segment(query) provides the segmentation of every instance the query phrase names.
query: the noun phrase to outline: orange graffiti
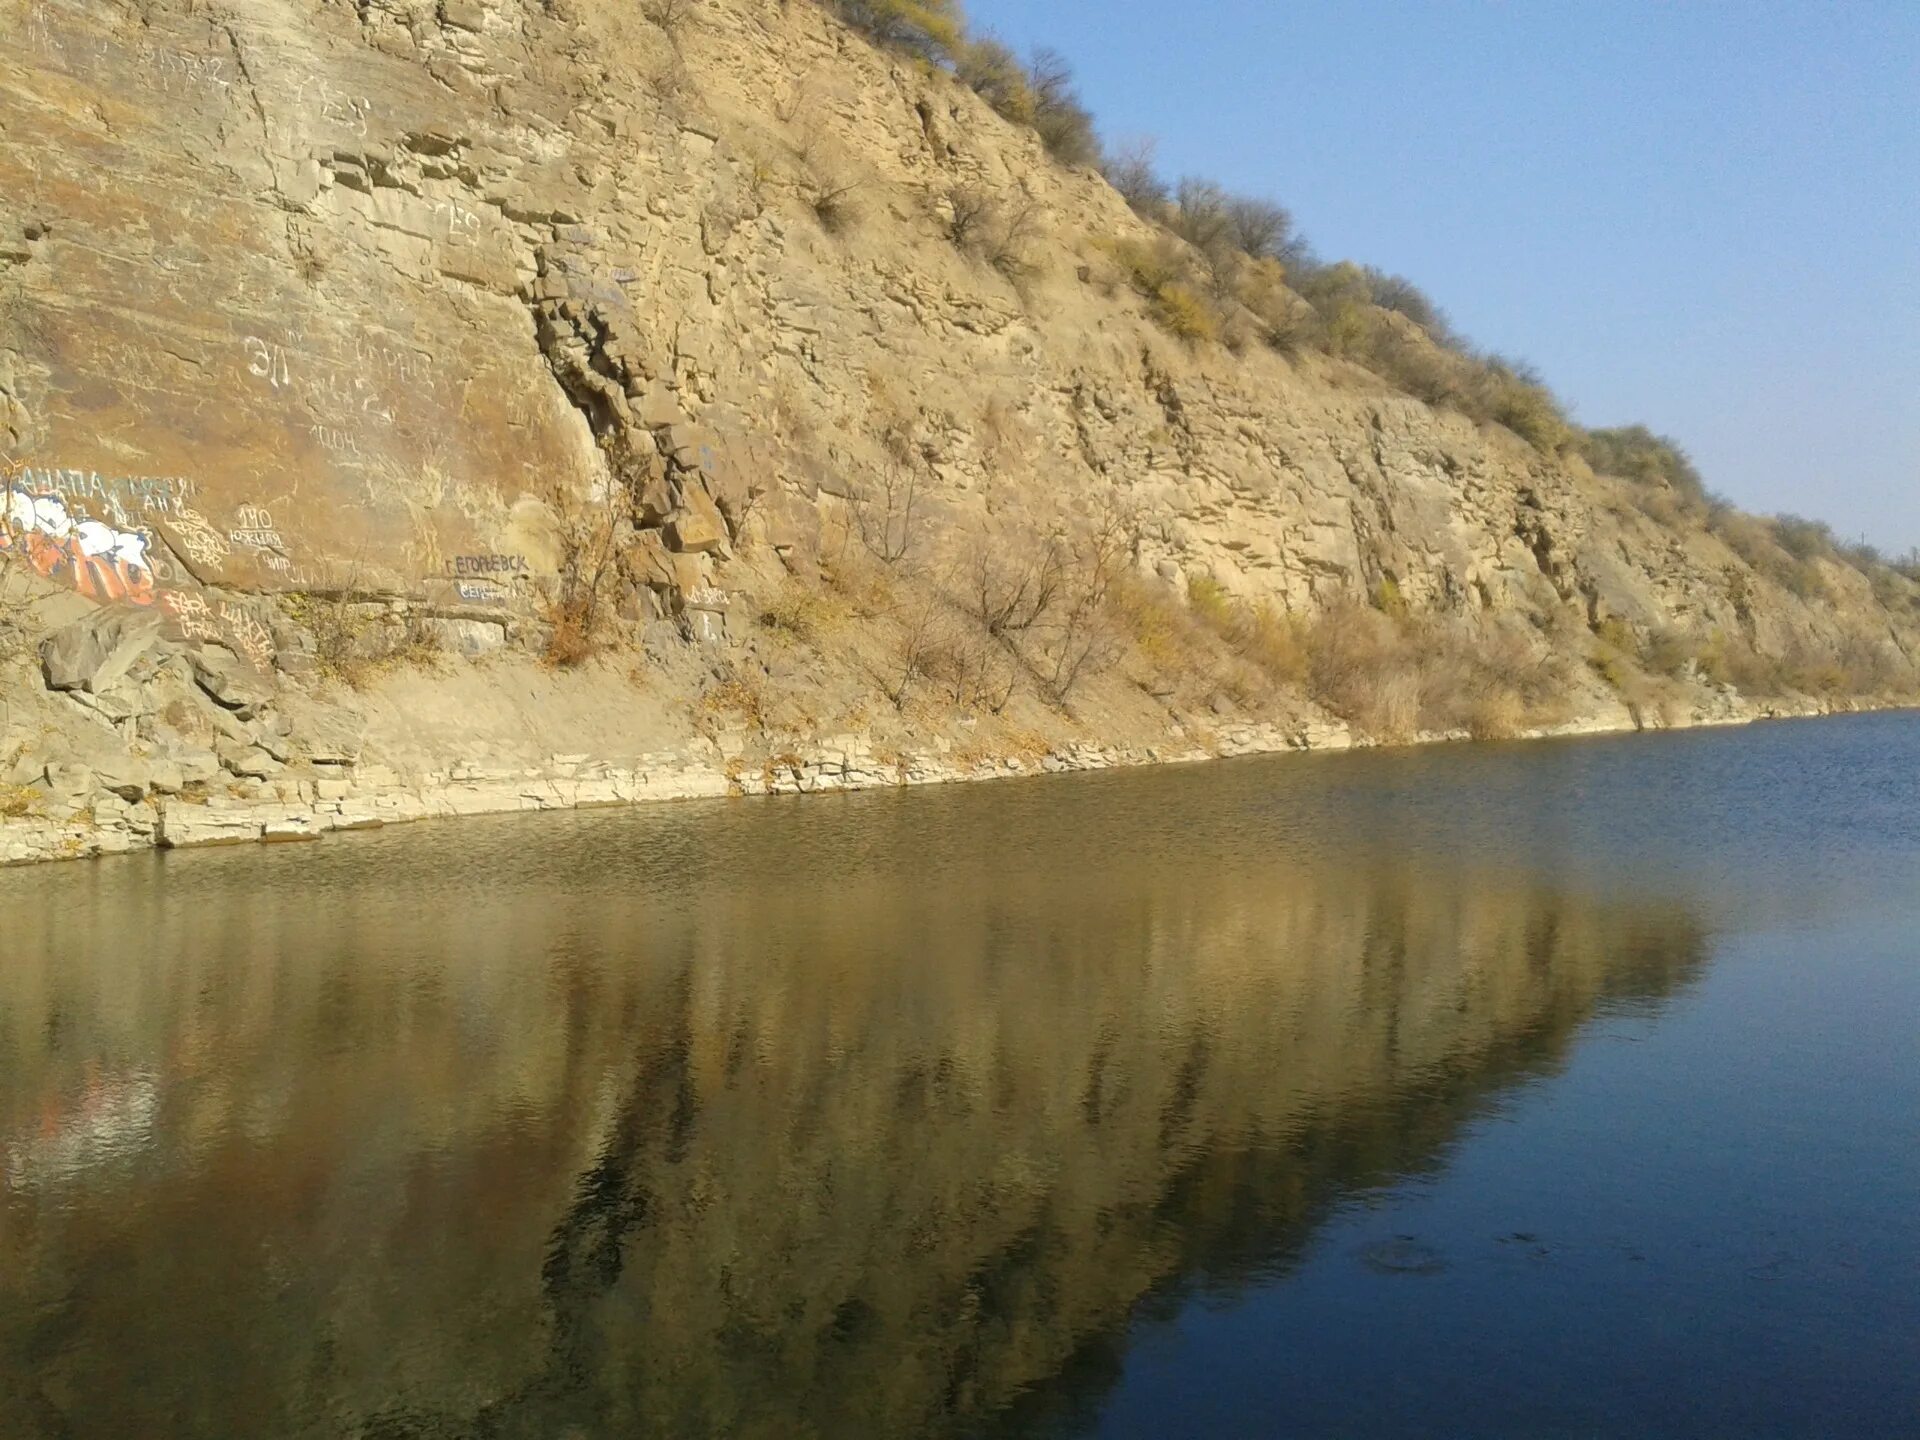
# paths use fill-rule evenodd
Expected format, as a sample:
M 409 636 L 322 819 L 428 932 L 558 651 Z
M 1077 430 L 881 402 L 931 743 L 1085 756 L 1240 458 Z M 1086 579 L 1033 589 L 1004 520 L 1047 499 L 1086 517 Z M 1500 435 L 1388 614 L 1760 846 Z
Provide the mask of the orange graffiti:
M 25 558 L 42 577 L 69 584 L 81 596 L 103 602 L 124 601 L 141 606 L 153 606 L 157 595 L 154 573 L 144 565 L 135 565 L 120 557 L 86 554 L 77 539 L 55 540 L 34 532 L 24 536 Z M 0 531 L 0 550 L 14 548 L 13 538 Z
M 119 530 L 100 521 L 74 516 L 60 496 L 30 493 L 9 487 L 0 493 L 0 552 L 18 553 L 44 578 L 69 585 L 81 596 L 101 602 L 121 601 L 151 607 L 157 599 L 156 579 L 147 555 L 149 540 L 144 532 Z

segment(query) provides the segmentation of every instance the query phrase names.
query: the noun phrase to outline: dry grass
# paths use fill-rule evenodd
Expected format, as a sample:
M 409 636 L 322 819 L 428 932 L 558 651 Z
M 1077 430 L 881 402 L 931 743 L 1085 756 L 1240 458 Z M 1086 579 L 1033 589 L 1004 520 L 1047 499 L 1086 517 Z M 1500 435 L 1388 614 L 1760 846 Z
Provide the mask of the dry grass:
M 1176 674 L 1192 661 L 1195 649 L 1190 615 L 1180 607 L 1166 587 L 1129 575 L 1116 584 L 1110 603 L 1121 633 L 1128 639 L 1135 654 L 1156 673 L 1167 677 Z
M 767 703 L 764 691 L 758 683 L 737 676 L 716 682 L 701 695 L 699 703 L 699 725 L 706 732 L 738 725 L 757 733 L 767 729 Z
M 780 639 L 813 646 L 839 628 L 847 617 L 847 604 L 838 597 L 795 583 L 782 588 L 761 610 L 757 618 L 759 625 Z
M 30 787 L 0 783 L 0 818 L 13 819 L 26 818 L 37 811 L 41 795 Z
M 315 665 L 321 677 L 353 689 L 365 689 L 382 675 L 401 669 L 435 669 L 445 661 L 444 648 L 437 634 L 414 619 L 397 628 L 378 604 L 328 596 L 300 595 L 286 599 L 287 613 L 312 637 Z
M 839 600 L 855 618 L 868 620 L 894 613 L 899 604 L 899 587 L 893 574 L 867 551 L 849 549 L 823 568 L 823 577 L 830 593 Z
M 1257 704 L 1272 685 L 1302 692 L 1374 740 L 1407 742 L 1424 732 L 1466 732 L 1480 738 L 1504 738 L 1562 717 L 1570 677 L 1517 622 L 1413 616 L 1390 585 L 1383 586 L 1373 606 L 1348 603 L 1307 622 L 1286 616 L 1269 606 L 1244 606 L 1210 579 L 1191 579 L 1184 611 L 1143 581 L 1120 587 L 1116 601 L 1137 655 L 1171 678 L 1206 681 L 1244 704 Z

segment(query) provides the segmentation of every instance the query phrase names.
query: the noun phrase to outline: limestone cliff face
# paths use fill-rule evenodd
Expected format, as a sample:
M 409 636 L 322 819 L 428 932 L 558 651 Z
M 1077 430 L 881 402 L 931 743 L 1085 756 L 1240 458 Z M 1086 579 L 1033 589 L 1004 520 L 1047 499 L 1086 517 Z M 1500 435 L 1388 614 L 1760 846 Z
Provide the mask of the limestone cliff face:
M 1628 486 L 1402 396 L 1353 366 L 1170 340 L 1120 279 L 1108 246 L 1147 230 L 1098 176 L 1064 169 L 950 78 L 878 51 L 806 1 L 702 0 L 668 34 L 623 0 L 0 0 L 0 457 L 11 469 L 1 563 L 93 601 L 151 610 L 174 643 L 226 646 L 262 672 L 298 669 L 300 594 L 402 602 L 471 650 L 535 634 L 581 566 L 581 535 L 605 539 L 613 605 L 630 625 L 671 618 L 691 641 L 740 641 L 740 594 L 764 593 L 771 576 L 808 576 L 910 481 L 926 570 L 952 537 L 1033 534 L 1124 509 L 1142 575 L 1210 579 L 1230 594 L 1303 616 L 1392 587 L 1417 612 L 1577 614 L 1587 623 L 1736 635 L 1766 654 L 1866 646 L 1898 668 L 1920 653 L 1908 592 L 1897 619 L 1861 573 L 1824 563 L 1817 599 L 1790 594 L 1696 524 L 1660 525 L 1632 505 Z M 1003 217 L 998 267 L 952 244 L 952 195 L 988 193 Z

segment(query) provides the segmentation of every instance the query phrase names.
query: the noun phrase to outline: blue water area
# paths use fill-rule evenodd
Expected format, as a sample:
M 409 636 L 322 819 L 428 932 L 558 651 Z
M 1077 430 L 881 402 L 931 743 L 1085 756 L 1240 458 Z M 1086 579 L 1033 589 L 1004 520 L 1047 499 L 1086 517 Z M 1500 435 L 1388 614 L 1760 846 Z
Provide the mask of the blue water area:
M 1920 717 L 1890 714 L 1663 736 L 1272 759 L 885 794 L 758 800 L 421 826 L 288 849 L 153 856 L 0 874 L 0 1437 L 1111 1436 L 1904 1436 L 1920 1434 Z

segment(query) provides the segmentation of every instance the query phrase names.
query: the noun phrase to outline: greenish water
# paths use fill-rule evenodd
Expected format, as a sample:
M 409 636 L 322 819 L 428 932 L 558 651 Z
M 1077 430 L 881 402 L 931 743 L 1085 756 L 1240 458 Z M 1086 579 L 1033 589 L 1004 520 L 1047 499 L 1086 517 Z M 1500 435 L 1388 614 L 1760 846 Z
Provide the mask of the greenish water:
M 1886 716 L 1643 739 L 1270 760 L 922 791 L 459 822 L 282 849 L 189 853 L 0 874 L 0 1438 L 1102 1435 L 1898 1435 L 1920 1433 L 1920 719 Z

